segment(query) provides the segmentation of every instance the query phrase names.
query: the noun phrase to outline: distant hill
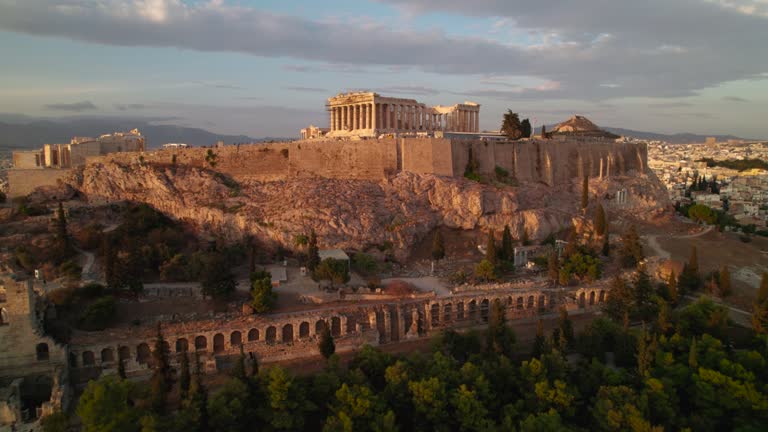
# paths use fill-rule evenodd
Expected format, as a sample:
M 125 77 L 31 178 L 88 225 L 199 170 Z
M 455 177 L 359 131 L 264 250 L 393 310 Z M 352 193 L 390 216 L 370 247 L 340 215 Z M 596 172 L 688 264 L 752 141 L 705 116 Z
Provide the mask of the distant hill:
M 73 136 L 96 136 L 117 131 L 126 131 L 137 127 L 147 139 L 148 148 L 158 148 L 163 144 L 171 142 L 184 143 L 194 146 L 211 145 L 221 140 L 228 144 L 250 142 L 257 142 L 273 140 L 282 140 L 286 138 L 254 138 L 243 135 L 227 135 L 214 133 L 203 129 L 170 125 L 163 125 L 151 124 L 151 120 L 131 118 L 77 118 L 49 120 L 13 115 L 0 115 L 0 152 L 21 149 L 31 149 L 39 147 L 47 143 L 68 143 Z
M 750 138 L 743 138 L 731 135 L 705 135 L 690 133 L 685 133 L 667 134 L 652 132 L 638 131 L 629 129 L 613 127 L 599 127 L 601 129 L 619 136 L 623 136 L 652 141 L 652 140 L 663 141 L 670 143 L 680 144 L 697 143 L 704 143 L 707 137 L 715 137 L 720 142 L 732 139 L 737 140 L 754 140 Z M 547 131 L 552 131 L 558 124 L 546 125 Z M 542 132 L 540 127 L 535 131 L 538 133 Z

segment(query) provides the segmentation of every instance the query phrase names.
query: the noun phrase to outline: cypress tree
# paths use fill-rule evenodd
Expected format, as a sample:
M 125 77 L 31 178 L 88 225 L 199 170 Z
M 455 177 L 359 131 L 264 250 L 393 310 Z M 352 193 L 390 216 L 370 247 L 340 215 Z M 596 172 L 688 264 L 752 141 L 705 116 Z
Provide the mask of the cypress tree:
M 672 271 L 669 276 L 667 282 L 667 288 L 669 300 L 673 305 L 676 305 L 679 299 L 678 284 L 678 280 L 676 275 L 674 271 Z
M 610 249 L 609 234 L 607 231 L 603 237 L 603 241 L 602 245 L 601 252 L 603 256 L 608 257 L 610 256 Z
M 72 254 L 73 248 L 69 236 L 67 226 L 67 221 L 64 212 L 62 203 L 59 201 L 57 212 L 57 216 L 55 220 L 55 226 L 56 232 L 55 237 L 58 250 L 62 260 Z
M 757 303 L 762 303 L 768 300 L 768 272 L 763 272 L 760 286 L 757 298 Z
M 497 263 L 497 258 L 498 254 L 495 243 L 495 239 L 494 234 L 492 230 L 489 230 L 486 248 L 486 254 L 485 258 L 495 266 Z
M 180 367 L 179 386 L 180 392 L 180 396 L 182 399 L 186 399 L 189 393 L 191 378 L 190 372 L 189 357 L 188 353 L 185 349 L 182 354 Z
M 158 414 L 163 414 L 166 408 L 167 396 L 171 388 L 171 369 L 169 359 L 169 349 L 162 334 L 160 324 L 157 325 L 157 336 L 153 353 L 154 366 L 153 375 L 151 381 L 151 400 L 153 411 Z
M 689 268 L 692 273 L 698 276 L 699 272 L 699 267 L 697 255 L 697 250 L 696 246 L 692 246 L 690 255 L 688 263 Z
M 514 254 L 513 241 L 509 225 L 505 225 L 503 232 L 502 239 L 502 244 L 501 251 L 502 259 L 507 261 L 511 261 L 514 257 L 513 256 Z
M 118 359 L 118 367 L 117 371 L 118 375 L 121 379 L 126 379 L 127 377 L 124 361 L 123 359 Z
M 320 338 L 318 345 L 321 354 L 326 360 L 332 356 L 335 352 L 335 343 L 330 331 L 329 326 L 325 322 L 321 331 Z
M 595 227 L 595 231 L 597 235 L 602 236 L 606 233 L 607 229 L 607 225 L 606 214 L 602 204 L 598 204 L 595 210 L 595 218 L 594 223 Z
M 546 339 L 544 335 L 543 327 L 543 323 L 542 319 L 539 319 L 537 325 L 537 330 L 535 338 L 534 345 L 532 353 L 532 357 L 537 358 L 541 356 L 545 353 L 546 349 Z
M 548 260 L 548 277 L 553 283 L 557 284 L 559 277 L 559 261 L 558 256 L 556 250 L 550 253 Z
M 311 229 L 308 245 L 308 259 L 307 266 L 310 271 L 314 271 L 320 262 L 318 245 L 317 244 L 317 237 L 314 229 Z
M 244 382 L 246 378 L 245 362 L 245 358 L 244 349 L 242 344 L 240 344 L 240 353 L 234 367 L 232 372 L 232 376 L 237 379 Z
M 588 205 L 589 197 L 589 180 L 588 176 L 584 176 L 583 181 L 582 193 L 581 198 L 581 207 L 582 209 L 586 209 Z
M 443 238 L 439 229 L 437 229 L 433 237 L 432 248 L 431 252 L 433 260 L 438 261 L 445 258 L 445 248 Z
M 721 269 L 718 276 L 718 282 L 719 290 L 721 297 L 725 297 L 729 296 L 732 292 L 731 283 L 731 278 L 729 270 L 727 265 L 723 265 Z

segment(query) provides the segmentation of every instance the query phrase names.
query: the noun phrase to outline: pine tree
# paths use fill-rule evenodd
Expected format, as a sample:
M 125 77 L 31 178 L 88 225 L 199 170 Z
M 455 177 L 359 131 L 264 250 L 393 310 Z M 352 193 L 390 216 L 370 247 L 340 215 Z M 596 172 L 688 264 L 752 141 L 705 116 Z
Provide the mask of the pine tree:
M 307 266 L 310 271 L 314 271 L 320 262 L 318 245 L 317 244 L 317 237 L 314 229 L 311 229 L 308 245 L 308 259 Z
M 644 258 L 644 254 L 642 246 L 640 242 L 640 238 L 635 226 L 632 224 L 622 238 L 622 245 L 619 252 L 621 257 L 622 265 L 626 268 L 636 267 Z
M 445 258 L 445 248 L 443 238 L 441 233 L 439 229 L 437 229 L 433 237 L 432 248 L 431 252 L 433 260 L 438 261 Z
M 583 179 L 582 191 L 581 200 L 581 207 L 582 209 L 586 209 L 588 205 L 589 199 L 589 177 L 585 175 Z
M 508 261 L 512 261 L 514 257 L 514 252 L 513 241 L 509 225 L 505 225 L 503 232 L 502 239 L 501 255 L 502 259 Z
M 327 359 L 331 357 L 335 352 L 335 344 L 333 336 L 332 336 L 328 325 L 324 322 L 320 335 L 320 339 L 318 345 L 320 352 L 323 357 Z
M 485 259 L 490 262 L 495 266 L 497 264 L 497 260 L 498 254 L 495 243 L 495 238 L 492 229 L 488 234 Z
M 609 294 L 604 304 L 603 309 L 604 313 L 616 322 L 621 322 L 627 314 L 628 316 L 632 308 L 632 294 L 626 282 L 618 274 L 613 280 L 610 287 Z
M 511 328 L 506 323 L 505 308 L 499 299 L 495 299 L 490 306 L 488 326 L 486 336 L 486 347 L 488 351 L 500 355 L 511 357 L 516 339 L 515 335 Z
M 644 267 L 640 267 L 635 277 L 633 289 L 633 307 L 641 319 L 647 322 L 651 320 L 656 314 L 656 304 L 653 298 L 654 292 L 650 278 Z
M 154 350 L 152 354 L 154 363 L 153 374 L 151 381 L 151 402 L 154 413 L 163 414 L 166 408 L 168 392 L 170 392 L 172 383 L 171 378 L 172 371 L 170 366 L 169 357 L 169 349 L 162 334 L 160 324 L 157 325 L 157 335 Z
M 602 204 L 598 204 L 595 211 L 595 218 L 594 223 L 595 227 L 595 231 L 597 235 L 602 236 L 606 234 L 607 229 L 607 225 L 606 214 Z
M 768 298 L 768 272 L 763 272 L 760 286 L 757 298 L 757 303 L 764 303 Z
M 182 352 L 180 368 L 179 384 L 180 396 L 182 399 L 186 399 L 189 393 L 191 377 L 190 373 L 189 356 L 186 350 Z
M 721 269 L 718 276 L 718 280 L 719 292 L 721 297 L 726 297 L 732 294 L 731 282 L 731 278 L 729 270 L 727 265 L 723 265 Z

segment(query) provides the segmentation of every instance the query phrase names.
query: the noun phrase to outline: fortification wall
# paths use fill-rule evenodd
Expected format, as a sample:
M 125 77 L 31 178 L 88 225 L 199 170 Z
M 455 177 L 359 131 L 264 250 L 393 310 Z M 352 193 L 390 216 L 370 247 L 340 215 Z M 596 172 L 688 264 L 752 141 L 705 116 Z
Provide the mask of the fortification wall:
M 451 140 L 447 139 L 427 138 L 408 138 L 401 139 L 399 144 L 402 161 L 402 170 L 422 174 L 434 174 L 448 176 L 453 176 L 455 172 L 452 161 L 452 157 Z
M 528 182 L 541 182 L 551 185 L 566 183 L 573 178 L 587 176 L 594 177 L 616 175 L 624 175 L 631 170 L 644 171 L 647 164 L 647 148 L 644 144 L 624 143 L 617 143 L 611 140 L 590 139 L 586 140 L 573 139 L 569 140 L 539 140 L 535 139 L 515 142 L 486 142 L 462 140 L 452 140 L 452 151 L 453 172 L 457 175 L 463 174 L 469 160 L 470 147 L 481 174 L 492 175 L 496 166 L 503 168 L 519 181 Z
M 58 180 L 63 179 L 69 175 L 71 171 L 70 169 L 46 169 L 42 168 L 22 169 L 14 169 L 7 170 L 9 186 L 8 198 L 13 198 L 27 195 L 37 188 L 44 186 L 57 186 Z

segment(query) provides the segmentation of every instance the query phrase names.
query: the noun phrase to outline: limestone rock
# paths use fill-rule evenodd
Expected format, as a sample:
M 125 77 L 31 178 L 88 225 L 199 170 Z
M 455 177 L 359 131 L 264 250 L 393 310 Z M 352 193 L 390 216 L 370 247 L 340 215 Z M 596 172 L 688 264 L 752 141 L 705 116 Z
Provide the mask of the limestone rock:
M 514 237 L 521 238 L 525 229 L 531 239 L 540 239 L 571 226 L 574 218 L 580 217 L 580 180 L 576 179 L 570 184 L 552 187 L 539 183 L 523 183 L 519 187 L 487 185 L 465 179 L 404 172 L 379 181 L 319 178 L 297 178 L 272 182 L 246 181 L 239 183 L 210 170 L 182 165 L 176 167 L 158 164 L 125 164 L 107 162 L 87 165 L 82 172 L 70 179 L 69 184 L 91 202 L 100 203 L 119 201 L 145 202 L 174 218 L 188 222 L 202 232 L 233 240 L 252 235 L 264 242 L 292 248 L 294 236 L 316 230 L 321 247 L 359 249 L 366 245 L 392 245 L 396 258 L 406 258 L 413 246 L 438 226 L 470 230 L 476 229 L 501 231 L 508 224 Z M 662 185 L 651 173 L 632 173 L 627 177 L 590 181 L 591 193 L 610 203 L 618 190 L 628 189 L 630 198 L 627 203 L 612 210 L 644 214 L 668 210 L 669 203 Z

